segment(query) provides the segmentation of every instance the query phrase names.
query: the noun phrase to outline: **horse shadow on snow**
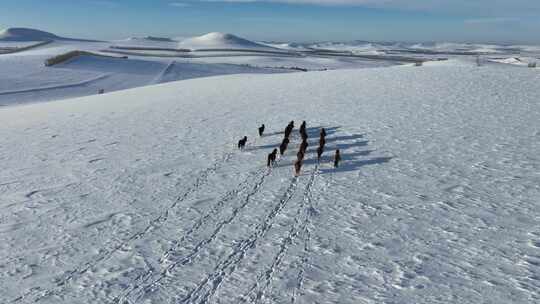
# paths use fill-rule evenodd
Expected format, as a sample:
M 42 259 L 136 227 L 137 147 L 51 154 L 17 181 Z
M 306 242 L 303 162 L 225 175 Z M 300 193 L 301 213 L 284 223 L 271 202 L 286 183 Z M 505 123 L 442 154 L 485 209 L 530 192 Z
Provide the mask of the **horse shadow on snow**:
M 369 145 L 369 141 L 364 139 L 366 134 L 358 134 L 335 136 L 340 127 L 325 127 L 327 134 L 325 152 L 321 158 L 320 164 L 324 166 L 319 168 L 319 174 L 340 173 L 356 171 L 365 166 L 388 163 L 393 157 L 379 157 L 365 158 L 376 151 L 373 150 L 358 150 Z M 303 167 L 317 165 L 316 152 L 318 145 L 320 129 L 324 126 L 306 128 L 309 136 L 309 145 Z M 290 145 L 284 156 L 296 155 L 297 150 L 297 145 L 295 141 L 300 141 L 298 132 L 296 128 L 296 132 L 293 131 L 292 140 L 294 144 Z M 340 149 L 342 160 L 338 168 L 333 168 L 333 162 L 334 154 L 336 149 Z M 250 150 L 267 149 L 273 149 L 279 147 L 279 143 L 274 144 L 251 147 Z M 295 158 L 293 156 L 292 159 L 276 164 L 275 168 L 292 166 Z M 264 136 L 269 136 L 282 135 L 284 132 L 273 132 Z

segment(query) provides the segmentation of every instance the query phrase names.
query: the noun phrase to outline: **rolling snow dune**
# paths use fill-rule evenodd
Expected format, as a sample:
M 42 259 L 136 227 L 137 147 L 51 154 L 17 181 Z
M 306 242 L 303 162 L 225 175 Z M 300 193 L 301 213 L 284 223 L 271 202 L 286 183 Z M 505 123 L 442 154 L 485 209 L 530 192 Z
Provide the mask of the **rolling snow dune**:
M 533 69 L 449 66 L 423 66 L 269 75 L 236 75 L 190 80 L 56 102 L 0 108 L 0 219 L 0 303 L 317 303 L 538 303 L 540 299 L 540 228 L 538 224 L 540 188 L 540 75 Z M 266 155 L 280 142 L 282 129 L 291 120 L 307 120 L 311 141 L 302 175 L 294 178 L 291 166 L 300 142 L 296 128 L 288 151 L 270 171 L 265 168 Z M 328 128 L 327 151 L 318 167 L 313 154 L 320 126 Z M 344 163 L 337 170 L 331 167 L 332 149 L 341 148 Z M 233 146 L 245 134 L 250 139 L 244 152 Z M 267 127 L 266 136 L 259 138 L 255 130 L 263 122 Z

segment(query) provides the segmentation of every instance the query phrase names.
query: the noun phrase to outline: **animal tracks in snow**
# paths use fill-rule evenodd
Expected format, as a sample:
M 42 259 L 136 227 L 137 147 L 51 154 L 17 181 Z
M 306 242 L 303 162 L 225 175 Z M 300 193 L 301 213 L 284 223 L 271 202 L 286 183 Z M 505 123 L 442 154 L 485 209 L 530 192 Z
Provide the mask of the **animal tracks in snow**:
M 91 260 L 66 273 L 63 277 L 56 280 L 52 288 L 44 289 L 46 288 L 33 289 L 21 296 L 13 300 L 12 303 L 17 303 L 32 298 L 31 302 L 38 302 L 43 299 L 53 295 L 58 295 L 64 290 L 69 283 L 76 280 L 100 263 L 109 258 L 116 252 L 120 251 L 131 243 L 141 238 L 155 230 L 167 220 L 171 211 L 178 206 L 178 204 L 186 199 L 200 188 L 203 184 L 207 183 L 209 175 L 216 171 L 220 167 L 229 160 L 232 155 L 231 153 L 227 153 L 220 159 L 207 168 L 200 172 L 191 186 L 184 190 L 184 192 L 177 196 L 173 203 L 165 209 L 156 217 L 150 220 L 148 225 L 139 231 L 107 248 L 101 248 L 96 256 Z

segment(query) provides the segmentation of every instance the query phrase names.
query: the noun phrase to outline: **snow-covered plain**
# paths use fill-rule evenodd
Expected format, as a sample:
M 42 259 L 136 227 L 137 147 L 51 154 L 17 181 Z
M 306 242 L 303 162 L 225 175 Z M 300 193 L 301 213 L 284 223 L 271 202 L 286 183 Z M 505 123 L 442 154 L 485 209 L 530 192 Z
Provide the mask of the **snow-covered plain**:
M 538 70 L 501 65 L 480 67 L 447 62 L 419 67 L 406 66 L 369 69 L 263 75 L 234 75 L 194 79 L 68 100 L 0 108 L 0 303 L 502 303 L 538 303 L 540 299 L 540 77 Z M 283 128 L 291 120 L 307 120 L 311 142 L 302 176 L 293 177 L 291 164 L 300 141 L 295 130 L 289 150 L 271 171 L 265 167 L 266 154 L 279 144 Z M 328 129 L 327 152 L 318 166 L 313 154 L 320 126 Z M 344 158 L 341 168 L 331 168 L 331 149 L 340 148 Z M 239 151 L 233 146 L 244 135 L 250 137 L 245 151 Z M 258 138 L 255 129 L 265 122 L 268 135 Z
M 109 42 L 80 40 L 60 37 L 51 33 L 36 30 L 15 28 L 6 30 L 0 34 L 0 52 L 12 52 L 0 55 L 0 106 L 62 99 L 97 94 L 101 89 L 108 92 L 172 81 L 220 75 L 246 73 L 254 74 L 289 73 L 299 69 L 314 70 L 353 68 L 360 68 L 395 65 L 400 63 L 381 60 L 370 60 L 355 58 L 328 58 L 321 56 L 300 56 L 294 51 L 275 48 L 247 40 L 230 34 L 214 33 L 178 41 L 174 39 L 154 37 L 134 38 Z M 118 57 L 128 55 L 129 59 L 116 59 L 88 56 L 77 57 L 63 63 L 49 67 L 44 66 L 45 59 L 76 50 L 93 52 L 99 54 Z M 15 52 L 12 50 L 34 45 L 41 41 L 50 41 L 48 44 Z
M 100 41 L 66 38 L 44 31 L 22 28 L 11 28 L 0 33 L 0 106 L 56 100 L 97 94 L 101 90 L 108 92 L 172 81 L 212 76 L 243 73 L 258 74 L 286 73 L 304 71 L 385 67 L 426 60 L 449 59 L 474 64 L 476 54 L 487 54 L 483 60 L 487 64 L 509 64 L 515 66 L 526 66 L 540 58 L 540 48 L 533 46 L 499 46 L 493 45 L 442 43 L 419 44 L 393 43 L 379 43 L 358 41 L 338 43 L 331 42 L 313 43 L 287 43 L 255 42 L 230 34 L 214 33 L 188 38 L 143 37 L 112 41 Z M 44 67 L 45 60 L 71 51 L 88 51 L 98 54 L 117 57 L 128 56 L 128 59 L 87 56 L 73 58 L 66 62 L 54 66 Z

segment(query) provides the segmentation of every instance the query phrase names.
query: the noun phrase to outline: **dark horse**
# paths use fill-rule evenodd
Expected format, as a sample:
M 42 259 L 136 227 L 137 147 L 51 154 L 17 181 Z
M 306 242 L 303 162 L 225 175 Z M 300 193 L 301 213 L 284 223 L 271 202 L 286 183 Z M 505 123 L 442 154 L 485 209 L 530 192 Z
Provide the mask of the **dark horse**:
M 294 128 L 294 121 L 291 121 L 287 126 L 285 129 L 285 135 L 284 133 L 285 138 L 289 138 L 291 133 Z
M 245 136 L 240 140 L 238 142 L 238 147 L 239 149 L 243 149 L 245 147 L 247 140 L 247 136 Z
M 273 165 L 275 163 L 278 150 L 276 149 L 274 149 L 272 153 L 268 154 L 267 163 L 267 167 L 269 167 Z
M 338 148 L 335 153 L 334 162 L 334 166 L 335 168 L 339 167 L 339 163 L 341 160 L 340 150 Z

